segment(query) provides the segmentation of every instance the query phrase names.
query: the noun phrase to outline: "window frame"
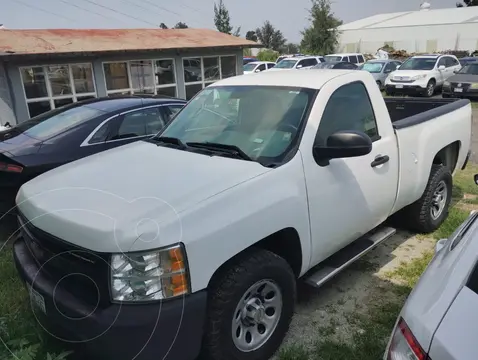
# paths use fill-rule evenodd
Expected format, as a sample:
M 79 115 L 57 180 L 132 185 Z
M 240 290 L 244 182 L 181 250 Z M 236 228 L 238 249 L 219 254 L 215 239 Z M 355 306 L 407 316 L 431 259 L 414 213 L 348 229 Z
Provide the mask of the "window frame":
M 330 101 L 330 100 L 335 93 L 346 86 L 355 85 L 353 84 L 358 84 L 362 85 L 364 89 L 372 111 L 374 119 L 376 130 L 377 128 L 377 133 L 375 136 L 371 137 L 370 138 L 372 142 L 373 143 L 381 139 L 381 137 L 374 108 L 371 100 L 370 95 L 368 92 L 367 87 L 362 81 L 355 81 L 345 84 L 342 85 L 333 91 L 325 105 L 324 109 L 322 113 L 319 125 L 317 129 L 313 144 L 314 147 L 316 144 L 324 114 Z M 313 147 L 312 150 L 313 152 Z
M 352 63 L 356 64 L 359 63 L 358 58 L 358 56 L 356 55 L 349 55 L 349 62 Z M 356 61 L 351 61 L 355 59 L 352 58 L 355 58 Z
M 137 139 L 154 135 L 155 134 L 149 135 L 144 135 L 127 138 L 122 139 L 106 140 L 102 142 L 90 143 L 90 141 L 93 137 L 103 126 L 109 122 L 121 117 L 126 114 L 133 112 L 147 109 L 152 108 L 158 108 L 158 111 L 166 113 L 163 109 L 159 109 L 162 107 L 176 105 L 179 103 L 165 103 L 163 104 L 158 104 L 137 108 L 132 109 L 115 114 L 109 117 L 103 121 L 97 126 L 91 132 L 83 141 L 80 145 L 80 147 L 93 146 L 100 144 L 107 144 L 112 142 L 123 141 L 133 139 Z M 165 128 L 168 123 L 168 119 L 166 119 Z M 183 107 L 186 105 L 184 103 Z M 111 129 L 108 130 L 111 132 Z M 110 133 L 107 135 L 110 136 Z
M 96 82 L 93 63 L 89 62 L 76 62 L 72 63 L 55 63 L 40 65 L 20 66 L 18 69 L 22 85 L 22 89 L 28 115 L 30 120 L 32 118 L 28 104 L 48 101 L 50 105 L 50 111 L 60 107 L 55 107 L 55 100 L 61 100 L 72 99 L 74 104 L 75 103 L 82 100 L 82 98 L 91 97 L 98 97 L 97 93 Z M 35 68 L 42 68 L 47 93 L 47 97 L 27 98 L 23 73 L 23 69 L 32 69 Z M 71 94 L 61 95 L 54 95 L 52 91 L 52 86 L 49 74 L 48 73 L 48 68 L 54 66 L 67 66 L 68 70 L 68 78 L 71 89 Z M 72 66 L 78 66 L 81 65 L 89 65 L 91 70 L 94 92 L 81 93 L 77 94 L 72 70 Z
M 158 95 L 158 89 L 167 88 L 175 88 L 175 97 L 178 97 L 178 86 L 177 69 L 175 59 L 167 57 L 169 58 L 133 59 L 128 60 L 106 61 L 102 62 L 103 79 L 105 86 L 107 96 L 126 93 L 132 95 L 142 90 L 153 90 L 153 95 Z M 129 87 L 128 88 L 113 90 L 108 90 L 107 86 L 106 75 L 104 69 L 104 64 L 113 64 L 115 63 L 126 63 L 128 82 Z M 151 66 L 153 77 L 153 88 L 147 87 L 143 89 L 138 89 L 134 88 L 132 83 L 131 66 L 131 62 L 139 62 L 142 61 L 151 61 Z M 155 72 L 155 61 L 163 61 L 165 60 L 171 60 L 174 68 L 174 76 L 175 82 L 170 84 L 156 85 Z

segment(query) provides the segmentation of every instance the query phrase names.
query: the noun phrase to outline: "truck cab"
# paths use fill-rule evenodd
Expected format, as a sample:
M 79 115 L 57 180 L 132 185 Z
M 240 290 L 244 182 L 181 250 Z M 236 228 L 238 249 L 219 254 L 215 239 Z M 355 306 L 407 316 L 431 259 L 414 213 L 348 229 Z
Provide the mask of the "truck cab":
M 195 96 L 160 133 L 146 140 L 88 157 L 44 174 L 23 185 L 16 197 L 22 231 L 13 249 L 17 269 L 30 290 L 30 297 L 48 330 L 62 339 L 72 326 L 81 330 L 69 335 L 68 341 L 84 341 L 85 349 L 106 358 L 125 359 L 168 358 L 194 360 L 200 353 L 210 360 L 266 360 L 274 354 L 287 332 L 294 310 L 297 280 L 301 278 L 317 288 L 394 233 L 395 229 L 383 224 L 393 214 L 400 225 L 421 232 L 435 231 L 446 218 L 451 196 L 453 172 L 466 164 L 471 136 L 471 107 L 468 100 L 438 99 L 383 99 L 371 73 L 359 71 L 313 69 L 308 71 L 265 72 L 225 79 L 212 84 Z

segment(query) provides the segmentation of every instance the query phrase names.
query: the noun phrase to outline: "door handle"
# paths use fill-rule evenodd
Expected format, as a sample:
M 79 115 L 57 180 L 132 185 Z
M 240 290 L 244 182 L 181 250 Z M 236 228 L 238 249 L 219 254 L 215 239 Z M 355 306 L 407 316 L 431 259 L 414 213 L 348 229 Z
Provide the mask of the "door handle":
M 389 161 L 389 156 L 387 155 L 377 155 L 374 160 L 371 164 L 371 167 L 375 167 L 386 163 Z

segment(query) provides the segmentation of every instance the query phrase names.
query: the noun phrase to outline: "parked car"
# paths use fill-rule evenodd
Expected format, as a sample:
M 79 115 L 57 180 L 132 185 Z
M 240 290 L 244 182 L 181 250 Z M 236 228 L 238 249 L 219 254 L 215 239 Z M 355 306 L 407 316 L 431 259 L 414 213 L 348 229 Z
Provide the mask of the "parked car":
M 251 62 L 243 66 L 243 73 L 246 74 L 255 73 L 267 70 L 272 68 L 277 64 L 273 62 L 259 61 L 254 61 L 256 62 Z
M 442 97 L 446 98 L 449 97 L 457 97 L 474 99 L 478 99 L 478 62 L 474 63 L 470 63 L 464 66 L 457 72 L 445 81 L 443 87 L 442 93 Z
M 398 359 L 416 359 L 453 360 L 476 359 L 476 336 L 478 332 L 478 268 L 477 264 L 478 242 L 478 212 L 472 211 L 470 215 L 448 239 L 439 240 L 436 245 L 435 255 L 408 298 L 398 318 L 383 360 Z M 478 173 L 475 177 L 475 184 L 478 179 Z
M 327 62 L 321 63 L 313 67 L 312 69 L 338 69 L 345 70 L 343 69 L 353 70 L 357 70 L 358 66 L 352 63 L 348 62 L 343 62 L 339 61 L 341 62 Z
M 325 61 L 323 57 L 313 56 L 302 56 L 298 57 L 289 57 L 278 62 L 270 71 L 276 71 L 296 69 L 305 69 L 310 68 L 316 65 Z
M 102 151 L 140 140 L 157 133 L 185 104 L 185 100 L 170 98 L 159 98 L 130 96 L 93 99 L 71 104 L 45 113 L 0 132 L 0 176 L 1 210 L 8 211 L 14 204 L 15 195 L 22 184 L 47 171 L 64 164 Z
M 372 74 L 378 86 L 381 90 L 384 89 L 385 82 L 389 74 L 397 69 L 401 64 L 401 62 L 396 60 L 371 60 L 360 66 L 360 69 L 367 71 Z
M 257 61 L 257 58 L 253 57 L 244 57 L 243 60 L 243 65 L 245 65 L 251 62 L 253 62 Z
M 305 56 L 304 54 L 298 53 L 296 54 L 287 54 L 279 56 L 276 60 L 276 64 L 277 63 L 286 58 L 294 57 L 298 57 Z
M 455 55 L 444 55 L 436 54 L 434 55 L 423 55 L 410 57 L 395 71 L 388 76 L 385 82 L 385 87 L 387 95 L 401 94 L 416 95 L 423 95 L 427 97 L 433 96 L 436 90 L 442 88 L 445 81 L 462 67 Z
M 478 62 L 478 57 L 462 57 L 464 58 L 459 58 L 460 65 L 464 66 L 471 63 L 475 63 Z
M 287 331 L 294 311 L 298 276 L 317 288 L 394 233 L 395 229 L 382 225 L 389 216 L 402 210 L 404 226 L 423 232 L 435 231 L 446 218 L 452 190 L 452 172 L 465 164 L 470 146 L 472 109 L 468 99 L 384 99 L 371 74 L 361 71 L 324 70 L 314 71 L 265 72 L 220 80 L 200 91 L 157 136 L 79 160 L 43 174 L 21 186 L 17 199 L 22 232 L 12 249 L 20 277 L 27 283 L 38 320 L 55 336 L 73 341 L 83 340 L 82 347 L 102 359 L 172 359 L 193 360 L 201 350 L 205 360 L 267 360 L 275 353 Z
M 363 64 L 365 61 L 363 54 L 359 53 L 343 53 L 339 54 L 330 54 L 325 56 L 325 61 L 329 62 L 335 62 L 342 61 L 354 63 L 354 64 L 359 65 Z

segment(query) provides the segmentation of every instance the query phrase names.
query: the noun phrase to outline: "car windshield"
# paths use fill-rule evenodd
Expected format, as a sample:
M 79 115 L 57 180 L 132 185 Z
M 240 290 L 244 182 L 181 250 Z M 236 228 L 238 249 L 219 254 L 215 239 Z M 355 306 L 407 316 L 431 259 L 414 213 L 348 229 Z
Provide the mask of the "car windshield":
M 249 63 L 243 66 L 243 71 L 253 71 L 257 65 L 256 63 Z
M 279 68 L 288 69 L 293 68 L 295 64 L 296 64 L 298 60 L 287 59 L 283 59 L 285 60 L 282 60 L 273 67 L 275 68 Z
M 342 61 L 342 56 L 338 56 L 328 55 L 329 56 L 325 56 L 325 61 L 328 62 L 337 62 Z
M 472 64 L 468 64 L 461 68 L 459 72 L 457 73 L 461 74 L 478 75 L 478 63 L 474 63 Z
M 365 70 L 371 73 L 380 73 L 384 65 L 385 64 L 381 63 L 376 62 L 374 63 L 366 63 L 360 68 L 363 70 Z
M 316 90 L 310 89 L 272 86 L 219 86 L 206 88 L 193 98 L 164 130 L 154 138 L 174 138 L 194 149 L 193 143 L 210 143 L 237 147 L 252 160 L 267 166 L 271 166 L 281 161 L 284 156 L 295 144 L 303 126 L 307 112 L 312 102 Z
M 46 140 L 84 122 L 88 121 L 104 113 L 104 111 L 86 106 L 78 106 L 70 108 L 69 107 L 56 109 L 37 116 L 31 119 L 21 123 L 14 128 L 15 130 L 28 136 L 40 140 Z
M 410 58 L 404 62 L 400 67 L 398 70 L 432 70 L 435 66 L 437 59 L 435 58 Z

